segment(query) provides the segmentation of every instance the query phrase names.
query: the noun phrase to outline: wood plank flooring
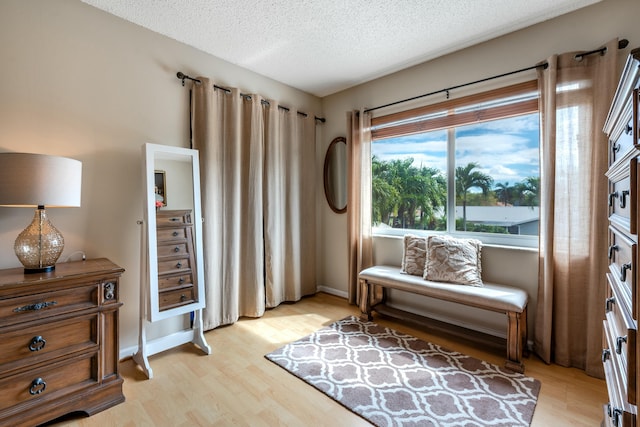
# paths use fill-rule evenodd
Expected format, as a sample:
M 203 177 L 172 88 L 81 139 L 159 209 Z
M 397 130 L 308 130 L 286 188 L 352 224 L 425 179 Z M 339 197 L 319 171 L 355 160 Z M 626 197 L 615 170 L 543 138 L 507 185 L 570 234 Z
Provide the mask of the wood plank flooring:
M 49 424 L 53 426 L 254 426 L 342 426 L 357 427 L 371 425 L 323 394 L 267 360 L 262 356 L 281 346 L 351 314 L 358 315 L 358 310 L 343 299 L 322 293 L 293 304 L 284 304 L 268 312 L 261 319 L 244 319 L 233 325 L 207 332 L 206 337 L 213 350 L 213 355 L 206 356 L 189 344 L 150 357 L 155 378 L 148 380 L 130 359 L 120 363 L 124 379 L 125 402 L 91 417 L 71 416 Z M 586 376 L 583 371 L 545 364 L 533 355 L 525 360 L 526 374 L 541 381 L 542 387 L 532 423 L 532 427 L 563 426 L 599 426 L 602 418 L 602 406 L 607 400 L 605 381 Z M 440 332 L 431 333 L 424 327 L 417 327 L 376 316 L 378 323 L 443 346 L 499 365 L 503 364 L 506 350 L 481 349 L 456 337 L 450 338 Z

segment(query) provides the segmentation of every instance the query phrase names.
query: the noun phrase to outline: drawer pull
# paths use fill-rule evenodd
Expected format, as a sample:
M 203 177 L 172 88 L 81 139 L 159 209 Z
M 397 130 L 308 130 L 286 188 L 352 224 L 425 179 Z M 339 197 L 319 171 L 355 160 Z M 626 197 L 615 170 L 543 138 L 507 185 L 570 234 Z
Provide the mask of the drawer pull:
M 622 414 L 622 410 L 619 408 L 614 408 L 613 411 L 612 417 L 613 425 L 616 427 L 618 427 L 620 424 L 620 418 Z
M 621 336 L 616 338 L 616 353 L 618 354 L 622 354 L 622 344 L 627 342 L 627 336 Z
M 616 245 L 610 245 L 608 251 L 608 259 L 612 259 L 614 251 L 618 251 L 619 249 L 620 248 Z
M 34 337 L 33 337 L 28 347 L 30 351 L 35 352 L 35 351 L 39 351 L 44 348 L 46 344 L 46 340 L 41 336 L 36 336 Z
M 615 297 L 610 297 L 605 300 L 605 312 L 610 312 L 612 309 L 612 305 L 615 304 Z
M 104 284 L 104 298 L 107 302 L 108 301 L 115 299 L 115 296 L 116 286 L 114 282 L 108 282 Z
M 55 301 L 52 301 L 48 302 L 43 302 L 17 307 L 13 310 L 14 312 L 33 311 L 37 311 L 57 304 L 57 302 Z
M 612 145 L 612 151 L 614 154 L 619 152 L 621 147 L 621 145 L 615 142 L 613 142 Z
M 603 349 L 602 354 L 602 363 L 604 363 L 610 358 L 611 354 L 610 349 Z
M 626 198 L 630 193 L 630 191 L 628 190 L 623 190 L 620 197 L 620 205 L 619 203 L 620 208 L 624 209 L 626 206 Z
M 174 218 L 169 218 L 169 221 L 175 222 L 180 221 L 180 218 L 172 217 Z
M 177 246 L 174 248 L 174 252 L 180 252 L 180 248 L 181 247 Z
M 180 277 L 178 281 L 179 284 L 183 284 L 185 281 L 183 277 Z
M 625 133 L 628 135 L 631 135 L 633 130 L 633 127 L 629 124 L 627 124 L 625 129 Z
M 624 263 L 620 268 L 620 279 L 622 282 L 626 281 L 626 271 L 631 269 L 632 266 L 631 263 Z
M 176 268 L 180 268 L 182 267 L 182 263 L 180 262 L 179 261 L 176 265 Z
M 181 294 L 180 299 L 181 302 L 184 302 L 187 298 L 185 294 Z
M 172 234 L 173 237 L 174 235 L 174 237 L 178 236 L 179 233 L 176 231 L 175 230 Z
M 40 394 L 44 392 L 46 388 L 46 382 L 41 378 L 36 378 L 36 379 L 32 381 L 31 388 L 30 386 L 29 393 L 32 395 L 36 395 Z
M 617 190 L 616 192 L 609 193 L 609 199 L 608 206 L 611 207 L 613 206 L 613 199 L 619 197 Z

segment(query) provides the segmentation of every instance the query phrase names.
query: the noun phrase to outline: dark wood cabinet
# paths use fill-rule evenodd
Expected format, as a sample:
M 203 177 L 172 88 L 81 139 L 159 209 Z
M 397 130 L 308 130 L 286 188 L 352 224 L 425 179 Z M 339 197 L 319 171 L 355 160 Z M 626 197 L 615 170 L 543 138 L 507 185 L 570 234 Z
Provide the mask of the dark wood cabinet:
M 104 258 L 77 262 L 59 263 L 53 272 L 25 274 L 22 268 L 0 270 L 0 426 L 33 426 L 72 412 L 84 412 L 90 415 L 125 401 L 122 389 L 123 380 L 119 373 L 118 315 L 121 304 L 119 300 L 119 279 L 124 269 Z
M 638 114 L 640 103 L 639 93 L 640 85 L 640 49 L 634 49 L 628 57 L 604 127 L 609 140 L 609 168 L 606 174 L 609 181 L 609 193 L 606 201 L 609 211 L 609 247 L 608 252 L 609 270 L 604 281 L 606 287 L 605 316 L 603 323 L 603 351 L 602 356 L 609 398 L 609 402 L 605 405 L 603 426 L 627 427 L 636 426 L 639 385 L 637 377 L 639 344 L 637 331 L 638 309 L 638 261 L 638 227 L 640 220 L 638 213 L 640 174 L 638 159 L 640 155 L 640 123 Z

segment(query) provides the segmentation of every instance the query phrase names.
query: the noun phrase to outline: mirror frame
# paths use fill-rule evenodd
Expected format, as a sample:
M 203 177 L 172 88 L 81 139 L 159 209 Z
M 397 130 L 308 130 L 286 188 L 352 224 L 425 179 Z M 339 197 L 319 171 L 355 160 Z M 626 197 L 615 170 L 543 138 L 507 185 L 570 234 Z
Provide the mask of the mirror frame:
M 338 214 L 345 213 L 347 210 L 348 200 L 345 200 L 345 204 L 344 207 L 340 208 L 335 205 L 335 200 L 332 200 L 329 195 L 330 182 L 329 171 L 330 163 L 331 159 L 334 154 L 335 147 L 340 143 L 345 143 L 345 152 L 346 150 L 346 137 L 336 137 L 332 141 L 327 149 L 325 156 L 323 173 L 325 197 L 330 207 L 334 212 Z M 345 177 L 345 183 L 346 181 L 346 176 Z M 347 172 L 345 171 L 345 176 Z
M 147 283 L 147 319 L 152 322 L 187 313 L 204 308 L 205 304 L 202 223 L 199 163 L 199 155 L 197 150 L 178 147 L 147 143 L 143 145 L 143 168 L 145 175 L 144 215 L 146 226 L 146 243 L 146 256 L 146 269 L 141 273 L 146 275 Z M 192 215 L 193 221 L 194 255 L 196 271 L 198 295 L 198 302 L 162 311 L 159 311 L 158 280 L 157 240 L 156 229 L 155 188 L 155 161 L 158 157 L 164 160 L 175 160 L 191 163 L 193 190 L 193 206 Z

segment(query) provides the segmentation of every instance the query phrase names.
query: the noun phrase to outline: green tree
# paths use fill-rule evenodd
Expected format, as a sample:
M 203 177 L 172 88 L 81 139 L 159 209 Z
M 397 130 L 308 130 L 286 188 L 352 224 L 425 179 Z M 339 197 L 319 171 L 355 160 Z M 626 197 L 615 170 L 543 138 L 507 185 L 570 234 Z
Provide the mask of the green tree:
M 467 230 L 466 219 L 466 210 L 468 193 L 471 188 L 478 188 L 482 190 L 483 195 L 487 196 L 493 184 L 493 179 L 488 175 L 475 169 L 480 167 L 477 163 L 472 162 L 464 166 L 457 167 L 455 172 L 456 184 L 456 197 L 461 200 L 463 208 L 463 218 L 462 227 L 465 232 Z
M 500 183 L 496 184 L 496 188 L 495 193 L 498 200 L 502 202 L 505 207 L 509 204 L 512 204 L 512 194 L 513 188 L 509 186 L 508 182 Z
M 395 222 L 391 225 L 406 228 L 423 228 L 436 223 L 435 213 L 439 208 L 444 206 L 446 202 L 446 182 L 438 169 L 414 166 L 412 158 L 383 161 L 373 155 L 372 162 L 372 214 L 374 222 L 390 223 L 395 213 Z

